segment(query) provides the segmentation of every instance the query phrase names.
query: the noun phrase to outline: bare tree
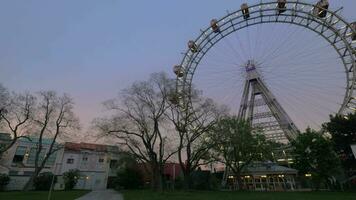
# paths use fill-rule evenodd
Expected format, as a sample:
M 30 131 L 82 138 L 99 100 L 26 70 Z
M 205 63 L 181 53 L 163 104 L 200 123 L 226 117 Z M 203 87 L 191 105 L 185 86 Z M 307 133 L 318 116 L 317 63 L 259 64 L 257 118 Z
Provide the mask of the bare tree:
M 6 111 L 6 105 L 9 99 L 9 94 L 8 90 L 4 87 L 2 86 L 4 85 L 0 84 L 0 115 L 4 112 Z M 0 117 L 0 122 L 1 124 L 2 117 Z
M 56 93 L 52 91 L 45 91 L 39 93 L 39 101 L 36 108 L 36 112 L 33 116 L 33 120 L 38 132 L 38 143 L 36 147 L 35 155 L 34 168 L 35 168 L 34 172 L 25 186 L 23 190 L 28 190 L 32 187 L 34 179 L 37 177 L 44 167 L 49 157 L 62 147 L 56 144 L 59 137 L 63 136 L 79 129 L 79 120 L 75 116 L 73 110 L 73 100 L 66 94 L 60 97 Z M 50 139 L 50 144 L 43 157 L 41 153 L 44 151 L 44 139 Z
M 28 93 L 22 94 L 18 94 L 14 93 L 10 94 L 5 91 L 0 87 L 0 96 L 1 100 L 0 115 L 0 123 L 3 125 L 2 128 L 7 131 L 11 133 L 11 142 L 8 144 L 6 144 L 0 148 L 0 156 L 4 152 L 11 148 L 16 142 L 19 138 L 23 137 L 27 137 L 31 128 L 32 122 L 31 118 L 35 108 L 35 102 L 36 98 L 32 95 Z
M 106 102 L 105 106 L 114 113 L 110 118 L 96 119 L 95 124 L 102 134 L 116 137 L 144 166 L 148 167 L 152 177 L 151 185 L 153 189 L 163 190 L 163 180 L 164 164 L 175 152 L 169 150 L 170 141 L 168 136 L 163 133 L 163 125 L 165 122 L 165 113 L 169 106 L 168 101 L 168 97 L 173 88 L 173 81 L 168 78 L 166 74 L 162 73 L 157 74 L 152 74 L 149 80 L 135 83 L 130 87 L 122 92 L 122 99 L 116 99 Z
M 193 90 L 190 100 L 184 99 L 177 99 L 180 97 L 176 95 L 171 96 L 171 101 L 172 103 L 169 112 L 166 113 L 167 117 L 174 125 L 179 139 L 178 152 L 178 159 L 184 175 L 184 185 L 185 189 L 191 189 L 191 175 L 199 166 L 208 164 L 213 161 L 209 156 L 209 153 L 214 144 L 207 141 L 207 137 L 220 117 L 227 113 L 227 108 L 223 106 L 220 107 L 210 99 L 202 98 L 197 90 Z

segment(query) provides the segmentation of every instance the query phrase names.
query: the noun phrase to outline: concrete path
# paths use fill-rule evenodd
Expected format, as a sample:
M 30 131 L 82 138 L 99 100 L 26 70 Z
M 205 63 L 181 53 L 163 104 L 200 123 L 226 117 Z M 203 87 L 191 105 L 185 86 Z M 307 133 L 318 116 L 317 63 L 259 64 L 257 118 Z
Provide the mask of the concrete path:
M 112 189 L 108 190 L 99 190 L 93 191 L 75 200 L 123 200 L 123 198 L 121 194 L 114 190 L 110 190 Z

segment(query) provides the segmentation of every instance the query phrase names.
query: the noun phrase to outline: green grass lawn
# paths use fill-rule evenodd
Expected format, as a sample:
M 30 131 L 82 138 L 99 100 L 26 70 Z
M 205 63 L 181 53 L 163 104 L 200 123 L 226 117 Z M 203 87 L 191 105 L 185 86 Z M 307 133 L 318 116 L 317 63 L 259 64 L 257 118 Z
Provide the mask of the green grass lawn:
M 42 191 L 36 191 L 24 192 L 18 191 L 16 192 L 0 192 L 0 200 L 47 200 L 48 196 L 48 192 Z M 90 191 L 77 190 L 73 190 L 75 191 L 54 191 L 51 196 L 51 200 L 73 200 L 89 192 Z
M 356 193 L 340 192 L 212 192 L 173 192 L 157 193 L 149 191 L 125 191 L 123 192 L 125 200 L 356 200 Z

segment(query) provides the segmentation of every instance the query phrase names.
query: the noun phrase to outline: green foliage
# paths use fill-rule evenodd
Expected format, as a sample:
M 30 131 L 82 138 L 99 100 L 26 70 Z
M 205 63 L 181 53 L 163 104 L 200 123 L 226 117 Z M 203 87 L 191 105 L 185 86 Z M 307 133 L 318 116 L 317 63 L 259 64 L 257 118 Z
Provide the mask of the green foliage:
M 199 190 L 214 190 L 219 188 L 220 183 L 218 179 L 215 175 L 216 174 L 211 174 L 210 171 L 206 171 L 196 170 L 198 171 L 194 171 L 191 175 L 192 183 L 192 189 Z
M 216 153 L 215 158 L 226 165 L 237 178 L 237 189 L 242 189 L 242 184 L 241 173 L 244 168 L 248 166 L 251 162 L 256 161 L 272 160 L 272 143 L 267 141 L 264 136 L 257 131 L 252 129 L 249 121 L 241 120 L 238 117 L 234 116 L 232 117 L 227 117 L 222 119 L 216 124 L 214 133 L 210 137 L 212 142 L 215 143 L 213 151 Z
M 240 171 L 243 167 L 247 165 L 253 161 L 257 161 L 261 160 L 270 159 L 272 150 L 272 145 L 267 141 L 263 135 L 258 133 L 252 133 L 252 128 L 249 122 L 244 120 L 241 120 L 236 117 L 228 117 L 219 121 L 215 128 L 215 132 L 211 135 L 212 141 L 216 143 L 214 150 L 218 153 L 217 157 L 221 157 L 225 158 L 222 161 L 230 167 L 231 167 L 234 172 Z
M 117 189 L 138 189 L 142 187 L 143 185 L 143 178 L 141 173 L 137 168 L 133 167 L 126 167 L 118 171 L 117 176 L 115 183 Z
M 77 169 L 72 169 L 68 171 L 63 174 L 63 177 L 65 186 L 65 190 L 72 190 L 77 183 L 79 175 L 79 170 Z
M 353 155 L 350 145 L 356 143 L 356 113 L 352 113 L 354 114 L 350 114 L 346 117 L 339 115 L 334 116 L 330 116 L 330 122 L 325 123 L 323 126 L 324 130 L 331 134 L 334 148 L 341 160 L 343 167 L 348 171 L 356 170 L 356 160 Z
M 34 185 L 36 190 L 49 190 L 51 186 L 53 177 L 54 175 L 50 172 L 42 172 L 44 173 L 40 173 L 34 180 Z M 55 184 L 57 180 L 56 176 L 55 178 L 54 176 L 54 180 L 53 184 Z
M 1 192 L 8 183 L 9 185 L 10 179 L 10 177 L 6 174 L 0 174 L 0 190 Z
M 327 179 L 338 174 L 340 167 L 340 163 L 338 158 L 332 147 L 331 143 L 328 139 L 324 138 L 322 134 L 311 129 L 307 129 L 305 133 L 301 134 L 297 137 L 295 141 L 292 141 L 293 148 L 293 153 L 295 156 L 295 166 L 301 174 L 312 174 L 312 179 L 315 187 L 317 190 L 322 183 L 327 183 Z

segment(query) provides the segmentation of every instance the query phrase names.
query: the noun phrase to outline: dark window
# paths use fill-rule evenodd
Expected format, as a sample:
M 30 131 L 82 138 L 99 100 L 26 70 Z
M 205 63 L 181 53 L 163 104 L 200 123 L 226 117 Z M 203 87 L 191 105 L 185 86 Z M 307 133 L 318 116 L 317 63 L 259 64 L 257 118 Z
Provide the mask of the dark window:
M 32 171 L 24 171 L 24 175 L 26 176 L 30 176 L 34 174 L 34 172 Z
M 82 159 L 83 161 L 87 161 L 88 159 L 88 157 L 83 157 Z
M 17 147 L 14 158 L 13 159 L 13 163 L 22 163 L 23 160 L 26 153 L 26 147 L 24 147 L 18 146 L 20 147 Z
M 18 171 L 14 171 L 10 170 L 9 173 L 9 175 L 18 175 Z
M 118 166 L 118 161 L 116 160 L 111 160 L 110 163 L 110 169 L 116 169 Z
M 15 155 L 13 159 L 13 162 L 16 163 L 21 163 L 23 161 L 24 157 L 23 155 Z
M 101 157 L 99 160 L 99 163 L 103 163 L 104 161 L 103 157 L 102 159 Z
M 67 160 L 68 165 L 69 164 L 73 164 L 74 163 L 74 159 L 70 158 L 68 159 Z

